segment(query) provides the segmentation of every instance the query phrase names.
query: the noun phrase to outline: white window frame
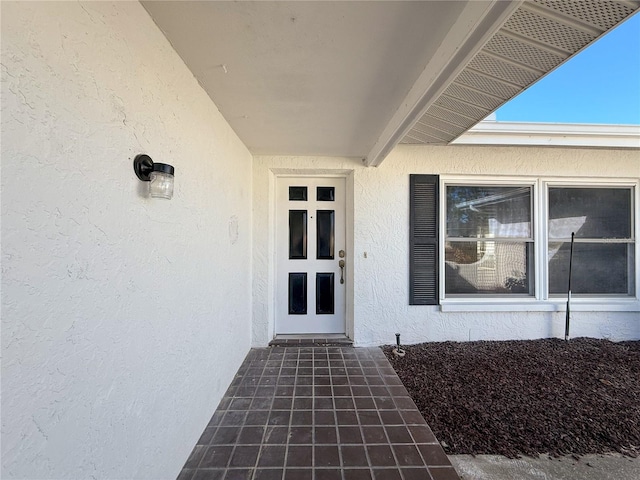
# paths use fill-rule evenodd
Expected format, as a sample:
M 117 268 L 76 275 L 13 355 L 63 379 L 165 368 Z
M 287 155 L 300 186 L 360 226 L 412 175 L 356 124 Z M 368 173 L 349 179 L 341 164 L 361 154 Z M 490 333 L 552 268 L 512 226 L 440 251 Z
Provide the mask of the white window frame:
M 538 184 L 534 180 L 521 177 L 481 177 L 454 179 L 447 177 L 446 181 L 441 183 L 440 216 L 441 220 L 440 233 L 440 294 L 440 302 L 447 301 L 460 301 L 465 302 L 470 301 L 477 302 L 481 304 L 507 301 L 528 302 L 534 300 L 538 290 L 538 283 L 536 275 L 537 264 L 535 265 L 537 253 L 536 243 L 538 242 L 535 214 Z M 526 187 L 531 189 L 531 236 L 530 240 L 533 244 L 534 254 L 534 263 L 533 268 L 534 282 L 533 287 L 535 295 L 521 294 L 489 294 L 485 295 L 479 294 L 472 295 L 456 294 L 447 298 L 445 292 L 446 275 L 445 247 L 447 239 L 446 225 L 447 199 L 446 187 L 454 185 L 459 186 L 518 187 Z
M 439 200 L 440 216 L 439 250 L 440 306 L 441 311 L 546 311 L 550 312 L 563 311 L 566 307 L 566 298 L 548 295 L 548 196 L 550 187 L 621 187 L 632 188 L 632 239 L 635 243 L 635 291 L 633 296 L 573 295 L 572 300 L 572 311 L 611 311 L 640 312 L 640 243 L 638 239 L 640 220 L 640 180 L 636 178 L 622 178 L 618 179 L 585 177 L 480 176 L 440 175 L 440 196 Z M 465 297 L 459 294 L 447 297 L 445 293 L 445 256 L 446 226 L 446 189 L 448 185 L 491 186 L 532 186 L 533 199 L 532 204 L 532 230 L 534 249 L 534 296 L 488 296 L 472 295 Z
M 573 179 L 569 180 L 563 179 L 545 179 L 543 182 L 543 192 L 545 223 L 548 224 L 548 201 L 550 188 L 605 188 L 609 187 L 614 188 L 626 188 L 631 189 L 632 198 L 631 207 L 631 239 L 634 243 L 635 247 L 635 289 L 634 296 L 619 295 L 619 296 L 591 294 L 593 295 L 572 295 L 572 302 L 583 302 L 588 303 L 593 300 L 597 303 L 615 301 L 629 301 L 629 299 L 638 299 L 638 258 L 637 231 L 638 221 L 637 216 L 638 210 L 637 206 L 638 196 L 638 182 L 612 181 L 584 181 Z M 544 272 L 545 278 L 543 296 L 544 299 L 553 301 L 558 299 L 559 295 L 550 295 L 548 287 L 548 252 L 548 248 L 544 248 Z M 548 245 L 549 241 L 548 231 L 545 224 L 545 244 Z M 560 300 L 566 302 L 566 298 Z

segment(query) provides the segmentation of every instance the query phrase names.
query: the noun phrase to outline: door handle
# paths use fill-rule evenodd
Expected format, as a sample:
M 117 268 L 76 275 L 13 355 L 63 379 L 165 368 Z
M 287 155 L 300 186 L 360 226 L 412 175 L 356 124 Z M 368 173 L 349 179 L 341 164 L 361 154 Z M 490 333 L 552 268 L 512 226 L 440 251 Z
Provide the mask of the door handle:
M 339 259 L 339 266 L 341 270 L 341 274 L 340 283 L 343 284 L 344 284 L 344 274 L 345 260 L 341 259 L 340 261 Z

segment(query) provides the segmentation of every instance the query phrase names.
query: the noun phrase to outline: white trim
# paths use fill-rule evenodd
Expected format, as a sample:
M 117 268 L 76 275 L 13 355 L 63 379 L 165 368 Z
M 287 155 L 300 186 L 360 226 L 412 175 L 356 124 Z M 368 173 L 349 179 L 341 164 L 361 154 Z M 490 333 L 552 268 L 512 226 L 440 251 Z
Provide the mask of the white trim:
M 332 177 L 345 179 L 345 231 L 347 251 L 345 277 L 347 286 L 345 294 L 346 309 L 345 316 L 345 335 L 354 342 L 354 255 L 355 251 L 354 244 L 354 170 L 348 169 L 301 169 L 269 168 L 269 234 L 268 295 L 269 303 L 267 310 L 269 324 L 268 329 L 271 339 L 276 338 L 276 311 L 275 304 L 277 300 L 276 283 L 277 273 L 276 250 L 276 215 L 277 209 L 276 188 L 277 178 L 286 177 Z
M 366 166 L 379 166 L 392 149 L 396 146 L 441 94 L 453 81 L 475 55 L 521 5 L 524 0 L 510 1 L 494 1 L 488 6 L 483 2 L 468 2 L 464 9 L 440 46 L 411 88 L 363 161 Z
M 548 256 L 548 248 L 539 247 L 541 249 L 536 249 L 535 253 L 536 281 L 536 298 L 540 301 L 544 302 L 549 301 L 548 288 L 549 281 Z M 548 245 L 547 224 L 546 220 L 548 209 L 548 191 L 545 185 L 545 180 L 539 179 L 537 183 L 537 198 L 534 204 L 538 209 L 534 214 L 536 224 L 537 238 L 544 242 Z
M 516 302 L 512 299 L 498 303 L 493 299 L 488 299 L 484 302 L 476 301 L 463 301 L 447 300 L 442 302 L 440 306 L 440 311 L 445 312 L 566 312 L 566 299 L 555 301 L 539 301 L 527 298 Z M 639 300 L 612 298 L 609 302 L 601 297 L 596 301 L 591 301 L 579 298 L 572 297 L 571 306 L 571 311 L 588 312 L 640 312 L 640 304 Z
M 621 148 L 640 149 L 640 125 L 569 124 L 554 123 L 508 122 L 487 121 L 485 120 L 473 127 L 449 144 L 454 145 L 495 145 L 528 146 L 581 147 L 596 148 Z

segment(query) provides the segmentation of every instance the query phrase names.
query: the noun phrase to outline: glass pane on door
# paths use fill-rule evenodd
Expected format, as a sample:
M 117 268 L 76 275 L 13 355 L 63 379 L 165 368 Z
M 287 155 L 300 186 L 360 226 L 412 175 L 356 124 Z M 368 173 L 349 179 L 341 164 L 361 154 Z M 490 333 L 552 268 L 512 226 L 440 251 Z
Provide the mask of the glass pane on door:
M 317 201 L 334 201 L 335 199 L 335 188 L 333 187 L 317 187 Z
M 307 186 L 289 186 L 289 201 L 307 201 Z
M 317 259 L 334 259 L 335 229 L 335 212 L 332 210 L 317 210 Z
M 289 314 L 302 315 L 307 314 L 307 273 L 289 273 L 289 286 L 288 290 L 289 294 Z
M 316 273 L 316 314 L 334 314 L 334 273 Z
M 307 210 L 289 210 L 289 259 L 307 259 Z

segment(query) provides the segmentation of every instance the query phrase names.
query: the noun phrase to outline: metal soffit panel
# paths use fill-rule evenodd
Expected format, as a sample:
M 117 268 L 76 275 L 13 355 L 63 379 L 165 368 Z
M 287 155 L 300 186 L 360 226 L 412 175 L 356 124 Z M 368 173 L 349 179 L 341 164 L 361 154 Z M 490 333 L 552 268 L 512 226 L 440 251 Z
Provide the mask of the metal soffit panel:
M 433 103 L 399 143 L 406 144 L 446 144 L 452 141 L 489 114 L 631 15 L 640 8 L 640 0 L 589 0 L 571 1 L 549 0 L 527 0 L 521 5 Z

